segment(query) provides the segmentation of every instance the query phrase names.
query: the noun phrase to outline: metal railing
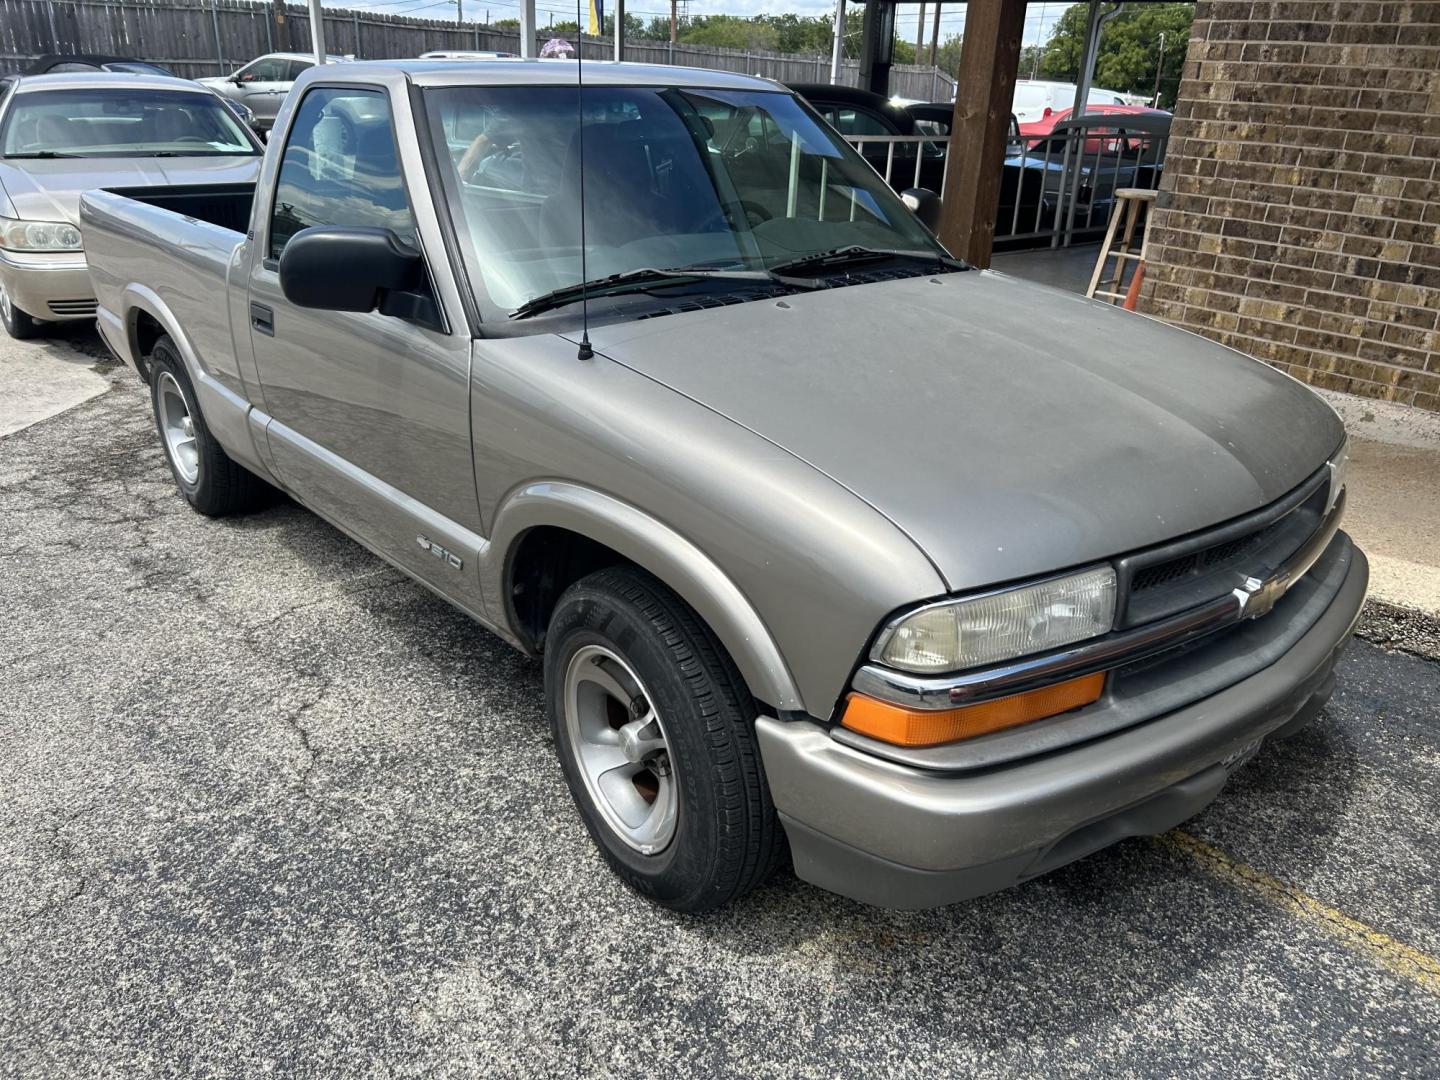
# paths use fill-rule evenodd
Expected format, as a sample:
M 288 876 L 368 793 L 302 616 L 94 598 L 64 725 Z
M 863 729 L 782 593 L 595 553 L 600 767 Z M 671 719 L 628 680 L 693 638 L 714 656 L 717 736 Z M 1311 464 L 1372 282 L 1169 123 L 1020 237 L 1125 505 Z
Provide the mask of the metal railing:
M 872 166 L 890 186 L 898 190 L 910 187 L 930 187 L 938 194 L 943 192 L 943 184 L 949 166 L 948 140 L 943 137 L 919 135 L 843 136 Z M 897 178 L 909 182 L 897 183 Z M 904 159 L 914 159 L 912 164 Z M 939 185 L 934 182 L 938 175 Z M 921 181 L 930 180 L 930 185 Z M 895 171 L 898 163 L 900 172 Z
M 1000 211 L 997 221 L 997 237 L 1013 240 L 1049 238 L 1052 247 L 1069 246 L 1077 236 L 1102 232 L 1107 225 L 1118 187 L 1158 189 L 1170 130 L 1169 115 L 1112 115 L 1099 114 L 1059 122 L 1048 136 L 1027 140 L 1022 153 L 1005 161 L 1014 176 L 1013 182 L 1002 182 Z
M 1011 130 L 1003 165 L 995 233 L 997 241 L 1050 241 L 1052 247 L 1068 246 L 1078 237 L 1101 233 L 1108 223 L 1117 187 L 1158 188 L 1171 124 L 1169 115 L 1095 115 L 1059 122 L 1048 135 L 1027 138 Z M 893 188 L 928 187 L 942 195 L 951 157 L 947 138 L 924 135 L 888 136 L 844 136 Z

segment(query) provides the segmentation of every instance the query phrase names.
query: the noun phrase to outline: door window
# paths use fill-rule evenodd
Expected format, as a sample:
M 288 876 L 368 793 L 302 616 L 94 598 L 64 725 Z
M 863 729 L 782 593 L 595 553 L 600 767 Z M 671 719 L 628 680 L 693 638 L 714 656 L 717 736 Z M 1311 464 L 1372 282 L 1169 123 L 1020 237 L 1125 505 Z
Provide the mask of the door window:
M 244 83 L 285 81 L 285 76 L 288 69 L 288 62 L 282 58 L 274 57 L 265 57 L 254 62 L 237 73 L 239 81 Z
M 306 71 L 314 65 L 309 62 L 301 60 L 293 60 L 288 62 L 282 81 L 292 82 L 297 79 Z
M 388 101 L 380 91 L 351 88 L 315 88 L 306 93 L 292 125 L 279 170 L 269 232 L 268 257 L 277 260 L 291 236 L 310 226 L 370 226 L 390 229 L 403 243 L 416 243 L 416 229 L 403 184 Z
M 836 113 L 832 124 L 845 136 L 887 136 L 897 134 L 895 130 L 879 117 L 863 109 L 841 108 Z

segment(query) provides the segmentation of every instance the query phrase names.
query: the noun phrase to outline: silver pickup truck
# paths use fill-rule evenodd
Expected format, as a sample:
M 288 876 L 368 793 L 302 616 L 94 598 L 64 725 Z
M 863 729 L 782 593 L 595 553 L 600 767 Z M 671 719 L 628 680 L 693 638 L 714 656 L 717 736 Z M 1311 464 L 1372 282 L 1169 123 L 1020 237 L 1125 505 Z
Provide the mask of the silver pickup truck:
M 1331 408 L 1286 375 L 1195 335 L 956 262 L 864 161 L 790 92 L 761 78 L 666 67 L 586 64 L 583 89 L 572 61 L 348 63 L 305 73 L 281 110 L 256 186 L 85 194 L 81 222 L 105 340 L 151 386 L 157 427 L 180 493 L 202 514 L 239 513 L 279 487 L 518 648 L 543 657 L 544 691 L 560 763 L 585 824 L 614 871 L 639 891 L 679 911 L 709 910 L 747 892 L 789 856 L 799 877 L 855 899 L 901 908 L 944 904 L 1024 881 L 1127 836 L 1165 830 L 1206 806 L 1257 746 L 1309 722 L 1326 700 L 1367 586 L 1367 561 L 1342 531 L 1346 436 Z

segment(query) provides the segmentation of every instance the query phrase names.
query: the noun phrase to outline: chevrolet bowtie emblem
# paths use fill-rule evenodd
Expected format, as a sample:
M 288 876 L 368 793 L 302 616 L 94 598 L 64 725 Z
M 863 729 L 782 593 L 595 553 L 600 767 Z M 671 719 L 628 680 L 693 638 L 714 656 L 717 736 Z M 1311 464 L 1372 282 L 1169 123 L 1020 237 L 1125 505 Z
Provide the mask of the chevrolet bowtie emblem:
M 1241 613 L 1244 618 L 1257 618 L 1267 614 L 1287 591 L 1291 583 L 1290 574 L 1281 574 L 1267 580 L 1251 577 L 1246 579 L 1243 586 L 1234 590 L 1234 594 L 1241 604 Z

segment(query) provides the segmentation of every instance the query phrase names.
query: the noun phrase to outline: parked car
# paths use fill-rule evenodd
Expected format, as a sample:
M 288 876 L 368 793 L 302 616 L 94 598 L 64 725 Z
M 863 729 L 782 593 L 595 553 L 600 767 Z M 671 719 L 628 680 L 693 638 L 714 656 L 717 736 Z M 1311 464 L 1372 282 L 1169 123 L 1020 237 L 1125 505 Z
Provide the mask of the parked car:
M 713 908 L 744 894 L 789 854 L 800 878 L 869 903 L 920 908 L 1022 882 L 1129 835 L 1164 831 L 1205 807 L 1256 748 L 1309 722 L 1324 703 L 1366 590 L 1367 560 L 1343 532 L 1345 433 L 1334 411 L 1300 382 L 1199 336 L 954 261 L 839 135 L 775 83 L 732 73 L 617 63 L 578 90 L 571 65 L 373 62 L 304 74 L 281 112 L 258 190 L 87 192 L 80 212 L 105 342 L 150 384 L 159 436 L 181 496 L 205 515 L 241 512 L 277 485 L 543 665 L 543 696 L 562 770 L 586 827 L 615 872 L 649 898 L 684 912 Z M 537 865 L 551 859 L 544 833 L 524 838 Z
M 1078 88 L 1078 84 L 1040 80 L 1021 80 L 1016 83 L 1012 98 L 1012 109 L 1022 127 L 1039 120 L 1049 112 L 1073 108 Z M 1092 86 L 1087 95 L 1087 102 L 1092 105 L 1129 105 L 1126 94 Z
M 250 110 L 254 118 L 252 126 L 261 133 L 269 130 L 288 91 L 300 74 L 315 66 L 315 55 L 301 53 L 271 53 L 259 57 L 227 76 L 202 78 L 197 81 L 225 97 L 237 101 Z M 347 57 L 330 55 L 328 63 L 346 63 Z
M 192 82 L 171 77 L 118 73 L 18 76 L 0 84 L 0 320 L 13 338 L 31 337 L 44 322 L 94 318 L 95 304 L 77 223 L 80 193 L 90 188 L 254 182 L 262 147 L 216 95 Z
M 1018 126 L 1019 134 L 1026 139 L 1037 139 L 1052 133 L 1056 125 L 1071 118 L 1074 108 L 1067 107 L 1059 110 L 1048 110 L 1039 118 Z M 1099 105 L 1091 104 L 1084 111 L 1083 116 L 1114 116 L 1118 117 L 1155 116 L 1170 118 L 1170 113 L 1145 107 L 1129 105 Z M 1093 149 L 1087 142 L 1087 153 L 1100 148 L 1098 141 Z
M 25 72 L 30 75 L 95 71 L 118 73 L 147 74 L 175 77 L 174 73 L 164 66 L 150 62 L 98 54 L 47 54 L 36 59 Z M 255 114 L 241 102 L 216 93 L 244 124 L 255 129 Z
M 947 140 L 945 144 L 948 153 L 948 140 L 951 130 L 955 106 L 953 102 L 911 103 L 903 106 L 912 120 L 917 134 L 931 135 Z M 1012 113 L 1009 123 L 1006 156 L 1014 156 L 1021 153 L 1022 145 L 1016 117 Z
M 795 83 L 788 87 L 811 105 L 830 126 L 848 138 L 885 140 L 894 136 L 913 136 L 921 133 L 907 108 L 893 100 L 867 90 L 842 85 Z M 889 175 L 891 184 L 897 191 L 919 186 L 940 192 L 943 182 L 946 143 L 940 142 L 923 144 L 874 141 L 859 145 L 859 153 L 883 176 Z M 921 158 L 916 170 L 917 149 Z
M 25 73 L 31 75 L 97 71 L 159 75 L 174 77 L 174 73 L 162 65 L 130 58 L 98 54 L 47 54 L 39 57 L 29 65 Z
M 858 145 L 859 153 L 898 191 L 919 187 L 942 193 L 954 103 L 903 103 L 858 88 L 825 84 L 792 84 L 789 88 L 806 100 L 832 127 Z M 1004 235 L 1010 223 L 1016 219 L 1016 200 L 1021 200 L 1020 220 L 1030 220 L 1041 197 L 1039 181 L 1016 184 L 1023 174 L 1006 174 L 1007 183 L 1002 185 L 997 216 L 998 235 Z M 1018 156 L 1022 148 L 1015 119 L 1012 115 L 1006 157 Z M 887 137 L 933 135 L 935 141 L 918 144 L 909 141 L 891 144 Z M 869 136 L 877 137 L 877 141 L 863 142 Z
M 1056 122 L 1046 135 L 1023 139 L 1024 153 L 1007 158 L 1002 176 L 1002 205 L 1015 206 L 1012 191 L 1024 192 L 1019 211 L 1007 219 L 1002 211 L 996 234 L 1017 235 L 1055 228 L 1057 213 L 1070 220 L 1069 206 L 1074 205 L 1074 221 L 1081 231 L 1097 231 L 1107 226 L 1113 208 L 1115 190 L 1126 187 L 1158 188 L 1163 171 L 1171 117 L 1166 112 L 1102 106 L 1091 108 L 1125 109 L 1110 116 L 1088 114 L 1076 121 L 1067 117 Z

